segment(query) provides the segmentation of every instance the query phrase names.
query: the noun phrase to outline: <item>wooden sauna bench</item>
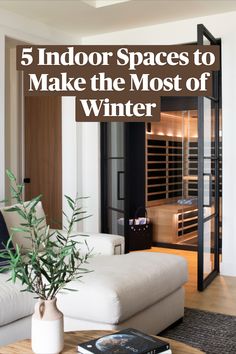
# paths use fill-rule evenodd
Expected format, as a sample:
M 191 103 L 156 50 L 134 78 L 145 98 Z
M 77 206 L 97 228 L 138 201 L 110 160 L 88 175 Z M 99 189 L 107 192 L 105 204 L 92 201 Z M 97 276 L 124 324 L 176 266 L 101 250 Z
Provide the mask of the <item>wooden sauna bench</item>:
M 165 204 L 158 205 L 154 206 L 147 207 L 149 217 L 153 225 L 153 242 L 170 243 L 176 243 L 184 241 L 193 237 L 197 235 L 198 219 L 198 210 L 196 205 L 181 205 L 177 203 L 169 203 Z

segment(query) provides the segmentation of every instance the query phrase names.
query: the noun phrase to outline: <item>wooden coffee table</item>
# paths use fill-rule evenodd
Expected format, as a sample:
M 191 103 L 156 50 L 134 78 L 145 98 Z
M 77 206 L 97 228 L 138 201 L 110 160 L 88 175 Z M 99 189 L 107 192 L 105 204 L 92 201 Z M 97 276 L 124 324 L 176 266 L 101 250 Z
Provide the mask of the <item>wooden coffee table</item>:
M 78 343 L 81 343 L 85 341 L 100 337 L 100 336 L 112 333 L 112 331 L 80 331 L 76 332 L 71 332 L 65 333 L 65 344 L 64 349 L 62 353 L 68 354 L 77 353 L 77 347 Z M 30 340 L 23 340 L 10 345 L 4 347 L 0 347 L 0 354 L 32 354 L 31 345 Z M 199 354 L 204 352 L 197 349 L 191 347 L 182 343 L 173 340 L 162 338 L 169 342 L 171 346 L 172 352 L 174 354 Z

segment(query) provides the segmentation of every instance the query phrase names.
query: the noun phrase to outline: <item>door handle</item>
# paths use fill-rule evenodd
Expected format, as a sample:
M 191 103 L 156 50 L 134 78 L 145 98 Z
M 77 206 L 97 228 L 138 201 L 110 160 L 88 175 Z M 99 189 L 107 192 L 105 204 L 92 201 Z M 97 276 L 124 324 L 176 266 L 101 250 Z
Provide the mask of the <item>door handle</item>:
M 117 200 L 124 200 L 124 196 L 121 196 L 121 188 L 120 184 L 121 180 L 121 175 L 124 175 L 124 171 L 118 171 L 117 174 Z
M 31 179 L 29 178 L 24 178 L 23 181 L 25 184 L 29 184 L 31 181 Z

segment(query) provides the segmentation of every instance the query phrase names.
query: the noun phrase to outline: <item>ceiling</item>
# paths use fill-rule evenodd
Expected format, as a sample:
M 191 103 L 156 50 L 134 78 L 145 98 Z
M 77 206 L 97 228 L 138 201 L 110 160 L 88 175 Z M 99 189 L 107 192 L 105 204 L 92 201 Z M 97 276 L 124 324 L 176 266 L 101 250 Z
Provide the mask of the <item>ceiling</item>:
M 0 11 L 4 9 L 51 26 L 69 33 L 84 36 L 127 29 L 189 18 L 205 16 L 213 14 L 236 11 L 236 0 L 133 0 L 51 0 L 0 0 Z

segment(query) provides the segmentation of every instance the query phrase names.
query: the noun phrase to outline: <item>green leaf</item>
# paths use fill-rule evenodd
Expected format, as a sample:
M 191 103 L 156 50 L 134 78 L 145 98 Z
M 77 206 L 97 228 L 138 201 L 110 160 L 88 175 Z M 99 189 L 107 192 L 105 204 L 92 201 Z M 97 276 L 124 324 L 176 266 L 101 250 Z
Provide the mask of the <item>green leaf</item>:
M 20 227 L 13 227 L 10 229 L 14 232 L 23 232 L 30 233 L 30 230 L 26 228 Z
M 67 202 L 71 209 L 74 210 L 74 204 L 69 200 L 67 200 Z
M 75 220 L 73 221 L 76 223 L 88 218 L 92 216 L 93 215 L 89 215 L 84 217 L 78 218 Z
M 42 196 L 43 195 L 40 195 L 34 198 L 30 201 L 30 211 L 32 212 L 35 207 L 39 202 L 40 200 L 41 202 Z
M 9 212 L 15 212 L 19 209 L 16 207 L 12 207 L 10 208 L 4 209 L 4 211 Z
M 11 181 L 15 182 L 16 180 L 16 178 L 12 172 L 8 169 L 7 168 L 6 173 L 7 175 L 10 180 Z
M 27 219 L 27 217 L 25 213 L 24 213 L 22 209 L 16 206 L 14 207 L 4 209 L 4 211 L 9 212 L 17 212 L 23 219 Z
M 63 289 L 71 292 L 76 292 L 79 290 L 77 289 L 76 289 L 64 287 Z
M 89 199 L 91 197 L 88 196 L 84 196 L 86 197 L 77 197 L 76 200 L 77 201 L 85 199 Z
M 73 204 L 75 204 L 75 201 L 70 197 L 68 195 L 64 195 L 67 200 L 68 200 Z

